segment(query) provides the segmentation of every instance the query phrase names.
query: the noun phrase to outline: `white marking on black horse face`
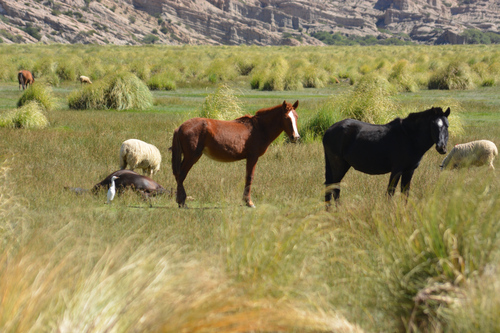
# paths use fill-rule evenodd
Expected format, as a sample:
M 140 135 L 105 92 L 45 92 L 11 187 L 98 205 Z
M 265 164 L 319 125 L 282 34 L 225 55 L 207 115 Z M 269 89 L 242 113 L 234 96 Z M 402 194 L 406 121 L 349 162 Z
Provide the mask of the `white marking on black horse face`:
M 444 125 L 442 120 L 440 119 L 438 119 L 436 123 L 437 123 L 437 126 L 441 128 L 443 125 Z
M 293 129 L 293 137 L 296 139 L 300 138 L 300 136 L 298 132 L 296 121 L 295 116 L 294 118 L 293 110 L 289 112 L 288 115 L 290 118 L 292 123 Z

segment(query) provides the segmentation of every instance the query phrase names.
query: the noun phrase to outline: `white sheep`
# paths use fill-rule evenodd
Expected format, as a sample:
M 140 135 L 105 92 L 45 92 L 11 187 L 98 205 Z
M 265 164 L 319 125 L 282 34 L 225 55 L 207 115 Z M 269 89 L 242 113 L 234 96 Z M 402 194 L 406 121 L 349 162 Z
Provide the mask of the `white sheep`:
M 130 170 L 134 170 L 136 168 L 142 169 L 144 174 L 148 174 L 150 178 L 155 173 L 159 171 L 161 162 L 161 154 L 157 147 L 153 145 L 137 139 L 128 139 L 122 143 L 120 150 L 120 169 L 125 169 L 128 165 Z
M 89 77 L 85 76 L 80 76 L 79 79 L 82 85 L 84 83 L 91 84 L 92 84 L 92 83 Z
M 444 159 L 441 165 L 441 170 L 448 169 L 472 166 L 477 166 L 488 165 L 490 169 L 494 169 L 493 162 L 494 158 L 498 155 L 498 150 L 495 144 L 488 140 L 479 140 L 461 144 L 457 144 Z

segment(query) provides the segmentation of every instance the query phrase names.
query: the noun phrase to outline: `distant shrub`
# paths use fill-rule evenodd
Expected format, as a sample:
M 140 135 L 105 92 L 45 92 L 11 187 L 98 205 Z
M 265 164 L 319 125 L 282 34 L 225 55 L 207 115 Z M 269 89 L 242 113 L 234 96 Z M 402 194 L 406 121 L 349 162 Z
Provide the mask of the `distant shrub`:
M 280 56 L 273 58 L 268 64 L 265 64 L 255 72 L 251 79 L 251 85 L 252 89 L 256 89 L 272 91 L 281 91 L 285 90 L 285 81 L 286 77 L 289 67 L 287 60 Z
M 205 72 L 210 82 L 215 83 L 219 82 L 223 82 L 235 79 L 239 74 L 238 69 L 232 61 L 228 61 L 228 59 L 214 59 L 208 67 Z
M 31 101 L 26 104 L 16 109 L 9 111 L 4 114 L 0 116 L 0 127 L 22 128 L 29 129 L 33 129 L 44 128 L 48 126 L 49 122 L 43 111 L 42 105 L 35 101 Z
M 330 126 L 336 122 L 336 118 L 333 111 L 334 107 L 334 100 L 331 98 L 328 102 L 324 103 L 319 109 L 311 118 L 306 121 L 305 125 L 301 126 L 299 129 L 302 141 L 307 142 L 322 138 L 325 132 Z
M 146 44 L 153 44 L 159 41 L 159 37 L 153 34 L 147 34 L 142 40 L 143 43 Z
M 114 76 L 107 80 L 94 84 L 85 86 L 80 90 L 73 92 L 68 98 L 68 104 L 71 109 L 116 109 L 118 110 L 133 109 L 143 110 L 149 108 L 153 105 L 153 97 L 147 86 L 138 77 L 131 73 L 122 73 Z
M 200 117 L 216 119 L 223 120 L 231 120 L 239 117 L 243 115 L 243 113 L 240 100 L 235 96 L 235 92 L 230 88 L 224 84 L 219 86 L 213 94 L 209 94 L 205 99 L 200 113 Z
M 148 86 L 150 90 L 176 90 L 176 84 L 174 80 L 166 73 L 160 73 L 152 76 L 147 82 L 147 86 Z
M 321 88 L 325 87 L 329 80 L 328 73 L 324 70 L 315 65 L 311 64 L 304 69 L 302 83 L 304 88 Z
M 472 78 L 471 71 L 466 64 L 456 61 L 451 63 L 443 69 L 438 71 L 434 74 L 433 74 L 429 80 L 428 87 L 430 89 L 455 90 L 466 90 L 474 88 L 474 84 Z
M 414 78 L 415 74 L 411 72 L 409 63 L 406 59 L 402 59 L 397 62 L 392 68 L 392 70 L 388 78 L 389 82 L 393 83 L 397 87 L 398 91 L 403 92 L 414 92 L 418 90 L 418 86 Z
M 77 70 L 74 63 L 71 61 L 67 60 L 63 60 L 58 62 L 56 70 L 56 74 L 58 75 L 61 80 L 71 81 L 75 81 L 77 76 Z
M 481 85 L 484 87 L 491 87 L 496 85 L 496 82 L 494 78 L 487 78 L 483 80 Z
M 107 84 L 102 81 L 90 85 L 86 85 L 82 87 L 82 89 L 74 91 L 68 96 L 68 104 L 70 109 L 77 109 L 81 110 L 90 109 L 104 109 L 108 108 L 106 99 L 105 95 L 106 95 Z
M 400 115 L 401 111 L 398 110 L 398 106 L 390 97 L 396 93 L 394 87 L 385 79 L 379 76 L 371 75 L 363 77 L 358 83 L 353 91 L 345 94 L 337 95 L 331 97 L 319 107 L 317 113 L 304 124 L 301 128 L 301 135 L 306 141 L 312 139 L 321 138 L 326 130 L 334 123 L 343 119 L 351 118 L 371 123 L 379 124 L 386 123 Z
M 44 108 L 47 111 L 51 111 L 55 103 L 54 97 L 50 88 L 42 84 L 36 82 L 28 87 L 23 93 L 23 94 L 18 101 L 17 105 L 19 108 L 32 101 L 38 102 L 40 106 Z
M 39 41 L 40 39 L 41 41 L 42 36 L 40 33 L 41 28 L 34 26 L 30 23 L 28 23 L 25 28 L 21 29 L 23 30 L 28 34 Z

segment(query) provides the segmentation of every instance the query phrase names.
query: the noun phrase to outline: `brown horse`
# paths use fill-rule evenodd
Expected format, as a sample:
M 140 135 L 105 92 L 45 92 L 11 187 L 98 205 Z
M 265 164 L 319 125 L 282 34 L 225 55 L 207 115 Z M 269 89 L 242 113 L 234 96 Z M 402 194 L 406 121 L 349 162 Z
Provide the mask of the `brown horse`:
M 25 86 L 27 88 L 29 84 L 33 84 L 34 82 L 34 78 L 31 72 L 26 70 L 20 70 L 18 73 L 19 88 L 20 90 L 22 85 L 22 89 L 25 90 Z
M 180 208 L 185 206 L 186 194 L 183 183 L 188 173 L 192 167 L 200 158 L 204 154 L 210 158 L 222 162 L 231 162 L 246 159 L 246 179 L 243 199 L 248 207 L 255 207 L 251 199 L 251 185 L 258 158 L 264 154 L 272 142 L 284 131 L 289 136 L 291 141 L 295 142 L 300 138 L 297 128 L 297 114 L 295 110 L 298 106 L 298 101 L 293 104 L 285 102 L 274 107 L 260 110 L 256 112 L 255 116 L 244 116 L 231 121 L 225 121 L 203 118 L 193 118 L 185 122 L 174 131 L 172 149 L 172 169 L 177 182 L 177 191 L 176 200 Z

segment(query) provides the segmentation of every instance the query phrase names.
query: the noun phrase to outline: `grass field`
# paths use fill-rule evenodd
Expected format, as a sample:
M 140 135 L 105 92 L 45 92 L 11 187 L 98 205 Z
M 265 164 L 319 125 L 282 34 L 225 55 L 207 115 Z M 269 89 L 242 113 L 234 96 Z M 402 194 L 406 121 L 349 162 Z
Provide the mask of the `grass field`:
M 251 197 L 258 208 L 248 209 L 242 203 L 245 162 L 217 163 L 203 156 L 189 174 L 185 183 L 190 209 L 178 209 L 173 195 L 154 198 L 151 206 L 134 193 L 126 193 L 105 206 L 105 192 L 97 196 L 69 192 L 64 187 L 90 188 L 119 167 L 118 156 L 121 143 L 128 138 L 137 138 L 156 145 L 162 153 L 162 166 L 154 179 L 168 189 L 175 189 L 169 151 L 173 130 L 184 121 L 199 114 L 206 96 L 216 90 L 217 84 L 194 85 L 182 84 L 172 91 L 153 91 L 154 105 L 148 110 L 70 110 L 66 98 L 81 85 L 69 80 L 51 88 L 57 105 L 46 114 L 51 126 L 37 130 L 0 128 L 0 326 L 6 332 L 395 332 L 408 331 L 435 332 L 498 331 L 500 306 L 498 270 L 500 223 L 500 184 L 496 171 L 479 168 L 440 172 L 439 166 L 443 158 L 433 147 L 426 153 L 413 178 L 409 202 L 405 203 L 398 192 L 391 201 L 384 196 L 389 176 L 367 176 L 351 169 L 342 183 L 341 205 L 326 213 L 323 201 L 324 164 L 323 149 L 319 139 L 290 145 L 279 139 L 257 163 Z M 452 113 L 459 111 L 465 131 L 451 136 L 447 149 L 457 143 L 486 138 L 500 145 L 500 87 L 496 85 L 467 90 L 427 90 L 399 93 L 391 98 L 406 110 L 424 110 L 434 105 L 451 105 Z M 288 101 L 299 100 L 299 129 L 330 99 L 354 89 L 348 82 L 292 91 L 264 91 L 251 89 L 243 77 L 228 81 L 247 113 Z M 14 109 L 22 94 L 14 80 L 0 81 L 0 112 Z

